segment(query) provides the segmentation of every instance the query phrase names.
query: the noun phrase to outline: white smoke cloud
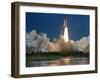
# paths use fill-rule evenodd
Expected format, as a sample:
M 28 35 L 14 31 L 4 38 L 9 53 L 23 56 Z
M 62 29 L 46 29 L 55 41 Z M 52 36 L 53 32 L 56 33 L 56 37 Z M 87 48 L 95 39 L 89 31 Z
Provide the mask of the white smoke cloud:
M 32 30 L 31 32 L 26 34 L 26 45 L 27 49 L 26 47 L 27 50 L 25 50 L 29 53 L 34 52 L 32 51 L 36 52 L 39 51 L 43 52 L 47 52 L 48 42 L 49 44 L 49 39 L 48 39 L 46 34 L 44 33 L 39 34 L 41 35 L 37 34 L 36 30 Z
M 79 52 L 80 51 L 89 52 L 89 35 L 88 37 L 84 37 L 78 41 L 77 42 Z
M 37 34 L 36 30 L 32 30 L 30 33 L 26 33 L 26 49 L 27 53 L 32 53 L 33 51 L 36 52 L 53 52 L 68 51 L 81 51 L 88 52 L 89 50 L 89 37 L 84 37 L 78 41 L 75 41 L 71 40 L 67 42 L 64 42 L 64 40 L 60 38 L 61 39 L 57 39 L 51 42 L 47 36 L 47 35 L 48 34 L 44 33 Z

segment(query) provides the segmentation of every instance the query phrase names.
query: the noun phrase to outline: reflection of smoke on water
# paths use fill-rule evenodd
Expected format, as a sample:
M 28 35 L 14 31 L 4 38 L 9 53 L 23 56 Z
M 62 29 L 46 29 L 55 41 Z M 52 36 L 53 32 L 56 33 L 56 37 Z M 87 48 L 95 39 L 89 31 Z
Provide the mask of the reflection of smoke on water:
M 65 57 L 67 58 L 58 59 L 60 60 L 56 60 L 42 61 L 33 61 L 28 64 L 27 67 L 31 67 L 44 66 L 54 66 L 67 65 L 78 65 L 82 64 L 80 65 L 85 64 L 89 64 L 89 62 L 88 58 L 84 58 L 74 57 Z
M 81 51 L 88 52 L 89 50 L 89 37 L 84 37 L 78 41 L 75 41 L 71 40 L 67 42 L 63 42 L 65 41 L 61 38 L 55 40 L 57 41 L 53 41 L 51 42 L 47 36 L 47 34 L 45 33 L 37 34 L 36 30 L 32 30 L 30 33 L 26 33 L 26 49 L 27 53 L 30 53 L 34 51 L 35 52 L 39 52 L 37 51 L 44 52 L 52 52 L 67 51 L 74 51 L 72 50 L 78 51 L 76 50 Z

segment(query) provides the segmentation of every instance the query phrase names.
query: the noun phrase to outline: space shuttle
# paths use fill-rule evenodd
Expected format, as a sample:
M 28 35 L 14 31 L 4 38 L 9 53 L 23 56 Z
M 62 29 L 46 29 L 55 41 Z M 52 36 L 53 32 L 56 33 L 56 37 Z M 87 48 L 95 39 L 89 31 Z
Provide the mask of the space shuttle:
M 65 15 L 64 19 L 63 28 L 61 30 L 61 38 L 67 40 L 65 41 L 69 41 L 69 37 L 68 30 L 68 26 L 67 17 Z

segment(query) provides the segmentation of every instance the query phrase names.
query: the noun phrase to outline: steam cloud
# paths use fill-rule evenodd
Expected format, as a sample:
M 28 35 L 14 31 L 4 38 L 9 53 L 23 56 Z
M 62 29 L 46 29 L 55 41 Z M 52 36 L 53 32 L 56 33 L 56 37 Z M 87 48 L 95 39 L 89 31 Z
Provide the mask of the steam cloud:
M 66 42 L 62 39 L 61 38 L 57 39 L 54 41 L 50 41 L 49 38 L 48 38 L 46 33 L 41 33 L 39 34 L 35 31 L 37 30 L 33 30 L 29 33 L 26 33 L 26 52 L 31 54 L 33 51 L 36 52 L 54 52 L 69 51 L 80 51 L 89 52 L 89 37 L 84 37 L 79 40 L 80 41 L 75 41 L 71 40 L 67 42 Z

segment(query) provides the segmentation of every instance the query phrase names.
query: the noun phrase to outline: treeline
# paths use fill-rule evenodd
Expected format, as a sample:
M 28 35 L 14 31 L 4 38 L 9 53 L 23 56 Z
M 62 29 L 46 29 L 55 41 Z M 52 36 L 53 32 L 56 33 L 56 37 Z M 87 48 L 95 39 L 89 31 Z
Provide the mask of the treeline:
M 66 52 L 32 52 L 31 54 L 27 53 L 26 52 L 26 56 L 33 56 L 31 55 L 36 56 L 42 56 L 40 55 L 45 56 L 60 56 L 64 57 L 68 56 L 75 57 L 89 57 L 89 53 L 85 53 L 81 51 L 70 51 Z

